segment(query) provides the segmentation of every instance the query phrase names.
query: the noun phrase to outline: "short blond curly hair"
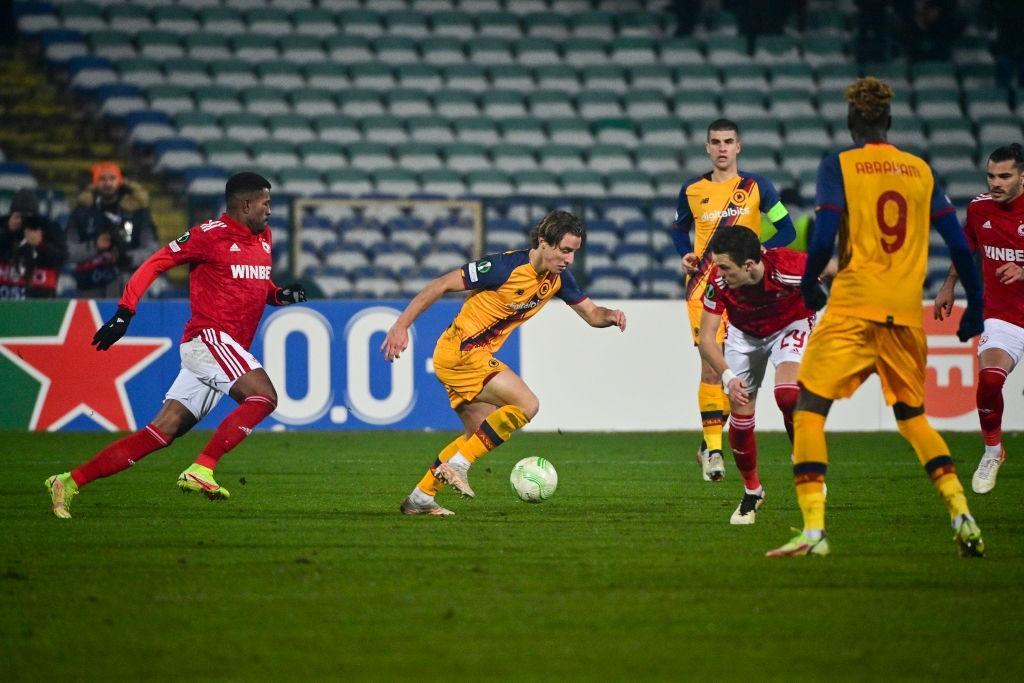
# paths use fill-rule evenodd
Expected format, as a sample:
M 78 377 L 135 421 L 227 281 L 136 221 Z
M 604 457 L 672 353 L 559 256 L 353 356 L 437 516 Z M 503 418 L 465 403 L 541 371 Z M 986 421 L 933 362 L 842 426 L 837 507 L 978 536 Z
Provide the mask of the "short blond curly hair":
M 865 77 L 859 79 L 850 85 L 845 92 L 846 98 L 852 108 L 866 124 L 873 125 L 884 124 L 890 113 L 890 103 L 894 96 L 894 91 L 886 82 L 874 77 Z

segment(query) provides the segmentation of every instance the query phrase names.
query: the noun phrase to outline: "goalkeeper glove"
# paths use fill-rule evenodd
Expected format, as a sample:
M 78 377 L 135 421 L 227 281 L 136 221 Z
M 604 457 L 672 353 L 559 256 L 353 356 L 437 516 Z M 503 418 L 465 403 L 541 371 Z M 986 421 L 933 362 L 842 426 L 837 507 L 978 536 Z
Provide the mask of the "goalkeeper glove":
M 966 342 L 975 336 L 980 335 L 983 331 L 983 314 L 981 305 L 977 304 L 973 304 L 969 302 L 965 311 L 961 318 L 957 332 L 958 339 L 962 342 Z
M 802 297 L 805 304 L 810 310 L 815 311 L 821 310 L 825 305 L 827 301 L 827 294 L 823 285 L 816 281 L 808 285 L 802 283 L 801 288 Z
M 282 305 L 287 305 L 306 302 L 307 298 L 303 286 L 299 283 L 294 283 L 276 290 L 275 297 Z
M 104 324 L 95 334 L 91 343 L 100 351 L 107 350 L 125 334 L 133 314 L 129 309 L 119 306 L 115 315 Z

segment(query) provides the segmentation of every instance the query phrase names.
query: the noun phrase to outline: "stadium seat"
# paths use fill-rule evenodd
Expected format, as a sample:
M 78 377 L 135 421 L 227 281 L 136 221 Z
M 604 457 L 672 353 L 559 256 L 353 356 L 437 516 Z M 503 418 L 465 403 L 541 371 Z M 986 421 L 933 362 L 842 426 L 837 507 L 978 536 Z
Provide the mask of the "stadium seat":
M 779 89 L 772 90 L 771 96 L 768 98 L 770 115 L 780 121 L 800 117 L 813 117 L 817 115 L 811 95 L 803 90 L 795 89 Z
M 541 66 L 534 69 L 534 76 L 538 89 L 563 92 L 571 95 L 576 93 L 582 88 L 575 70 L 560 66 Z
M 393 69 L 388 65 L 376 62 L 356 64 L 350 65 L 348 69 L 350 81 L 355 88 L 361 88 L 378 92 L 388 90 L 396 86 Z
M 352 9 L 339 12 L 336 18 L 340 28 L 343 32 L 353 35 L 375 38 L 385 33 L 381 15 L 373 11 L 358 9 Z
M 558 178 L 555 174 L 541 170 L 526 170 L 512 173 L 516 188 L 516 193 L 523 195 L 550 196 L 558 196 L 561 192 L 561 188 L 558 183 Z
M 334 15 L 328 10 L 321 8 L 308 7 L 292 11 L 291 16 L 295 32 L 300 35 L 315 36 L 322 39 L 337 33 L 338 28 L 334 20 Z
M 1008 117 L 1012 114 L 1009 108 L 1008 95 L 1006 91 L 994 88 L 965 90 L 965 108 L 969 116 L 975 120 L 987 117 Z
M 423 61 L 427 64 L 440 67 L 464 65 L 467 57 L 462 45 L 457 38 L 447 37 L 427 38 L 419 43 Z
M 423 90 L 407 88 L 397 88 L 387 93 L 387 109 L 390 114 L 397 117 L 423 116 L 433 114 L 433 105 L 427 93 Z
M 434 144 L 412 142 L 400 146 L 395 150 L 399 167 L 417 172 L 421 172 L 426 170 L 443 168 L 438 146 Z
M 513 47 L 517 64 L 523 67 L 536 67 L 546 65 L 559 65 L 562 59 L 556 41 L 549 38 L 532 37 L 519 40 L 513 43 Z
M 626 115 L 635 120 L 664 117 L 671 114 L 664 93 L 658 90 L 646 89 L 635 89 L 624 95 L 623 100 Z
M 124 122 L 128 130 L 127 140 L 134 145 L 148 145 L 162 139 L 177 137 L 177 128 L 173 124 L 169 116 L 162 112 L 150 111 L 145 110 L 145 102 L 143 102 L 142 109 L 124 113 Z
M 315 117 L 313 121 L 318 137 L 321 141 L 335 142 L 345 144 L 362 140 L 362 133 L 354 117 L 331 114 Z
M 338 99 L 341 112 L 346 115 L 359 118 L 385 114 L 385 107 L 377 90 L 361 88 L 359 89 L 349 89 L 340 93 Z
M 779 91 L 801 92 L 808 96 L 813 95 L 817 90 L 817 85 L 814 79 L 814 72 L 808 65 L 801 63 L 781 64 L 771 67 L 772 94 Z
M 539 164 L 542 169 L 555 173 L 561 173 L 568 170 L 579 170 L 587 168 L 582 154 L 582 150 L 578 147 L 567 145 L 546 145 L 538 150 Z
M 228 139 L 236 140 L 248 144 L 268 139 L 269 132 L 262 116 L 251 112 L 233 112 L 225 114 L 220 117 L 220 123 L 225 135 Z M 212 116 L 212 114 L 203 112 L 202 116 Z
M 386 29 L 385 34 L 389 36 L 413 39 L 420 39 L 429 36 L 431 31 L 427 15 L 417 12 L 413 12 L 403 1 L 401 8 L 386 13 L 384 17 Z
M 151 109 L 164 112 L 170 115 L 191 111 L 196 107 L 190 89 L 178 86 L 161 85 L 148 88 L 149 105 Z
M 602 176 L 599 172 L 588 169 L 568 170 L 560 174 L 561 182 L 566 196 L 604 196 L 606 192 L 606 187 Z
M 246 88 L 241 91 L 241 100 L 247 111 L 258 112 L 263 115 L 290 113 L 291 107 L 283 91 L 277 86 L 270 86 L 263 85 Z
M 148 12 L 145 8 L 137 5 L 123 4 L 125 5 L 112 5 L 106 9 L 108 24 L 109 29 L 131 34 L 136 34 L 151 29 L 153 25 Z
M 272 136 L 275 140 L 288 142 L 294 144 L 311 142 L 317 139 L 317 135 L 312 128 L 308 117 L 298 114 L 282 113 L 284 114 L 271 114 L 266 120 Z
M 492 147 L 490 153 L 495 167 L 507 172 L 513 172 L 537 169 L 537 161 L 532 151 L 519 145 L 509 144 L 502 144 Z
M 644 145 L 659 145 L 680 148 L 684 147 L 688 141 L 686 129 L 682 122 L 677 117 L 665 117 L 655 119 L 643 120 L 638 123 L 640 142 Z
M 649 175 L 641 171 L 631 170 L 613 170 L 605 174 L 609 195 L 617 197 L 654 197 L 653 186 Z
M 449 197 L 457 197 L 466 194 L 467 189 L 460 174 L 454 171 L 445 169 L 424 170 L 420 175 L 422 191 L 426 193 Z
M 972 146 L 976 146 L 976 139 L 970 122 L 961 117 L 951 117 L 947 118 L 929 120 L 928 125 L 931 140 L 948 144 L 960 144 Z
M 798 64 L 801 60 L 797 41 L 789 35 L 759 35 L 756 40 L 753 61 L 761 65 Z
M 326 171 L 324 175 L 329 192 L 351 196 L 359 196 L 371 193 L 373 189 L 372 180 L 367 172 L 354 168 L 339 168 Z
M 680 88 L 672 99 L 674 112 L 677 117 L 692 127 L 699 128 L 705 128 L 712 121 L 721 116 L 721 111 L 715 98 L 710 97 L 698 99 L 689 94 L 690 91 Z
M 548 142 L 543 122 L 531 117 L 522 117 L 505 119 L 500 124 L 503 141 L 507 144 L 520 145 L 531 148 L 543 146 Z
M 629 71 L 631 86 L 635 91 L 652 90 L 659 91 L 665 96 L 675 91 L 675 78 L 674 71 L 670 66 L 658 64 L 633 66 Z
M 307 142 L 298 144 L 297 149 L 302 159 L 303 165 L 318 172 L 345 166 L 347 162 L 344 152 L 344 146 L 337 142 L 331 142 L 320 140 L 315 142 Z
M 213 81 L 207 69 L 207 62 L 203 60 L 187 59 L 180 59 L 168 63 L 166 67 L 166 82 L 170 84 L 192 88 L 210 85 Z
M 527 93 L 536 89 L 532 73 L 526 66 L 515 65 L 499 65 L 488 68 L 488 70 L 493 88 L 498 91 L 502 90 L 515 91 L 521 93 Z
M 588 154 L 589 167 L 605 172 L 627 170 L 633 170 L 633 161 L 628 149 L 624 146 L 604 144 L 599 144 L 589 147 Z
M 1017 117 L 1007 116 L 983 118 L 978 124 L 978 144 L 983 153 L 987 155 L 996 148 L 1011 144 L 1013 142 L 1021 142 L 1021 121 Z
M 415 142 L 426 142 L 444 144 L 454 142 L 455 137 L 451 126 L 446 118 L 434 116 L 426 116 L 422 117 L 412 117 L 407 120 L 407 126 L 409 131 L 410 139 Z
M 243 111 L 243 106 L 240 101 L 230 89 L 212 85 L 192 89 L 192 94 L 198 110 L 218 115 Z
M 375 189 L 378 193 L 396 195 L 400 197 L 405 197 L 420 191 L 420 186 L 418 178 L 415 172 L 402 168 L 380 169 L 372 174 L 374 179 Z
M 477 64 L 465 64 L 444 67 L 443 71 L 447 88 L 455 90 L 465 90 L 480 93 L 487 90 L 490 86 L 485 69 Z
M 576 107 L 581 117 L 591 120 L 601 118 L 621 117 L 624 113 L 618 93 L 612 91 L 592 90 L 584 90 L 576 96 Z
M 542 11 L 528 15 L 522 19 L 523 28 L 526 34 L 532 38 L 538 38 L 549 39 L 560 42 L 565 40 L 570 34 L 569 18 L 561 13 Z
M 462 40 L 475 35 L 476 27 L 470 15 L 463 12 L 448 10 L 444 11 L 432 12 L 429 18 L 432 36 L 444 38 L 449 44 L 453 40 Z
M 844 53 L 842 42 L 837 40 L 834 36 L 820 35 L 804 36 L 801 46 L 803 55 L 803 61 L 813 68 L 817 69 L 827 65 L 845 65 L 851 63 Z M 848 80 L 847 84 L 856 78 L 856 74 Z M 820 80 L 818 85 L 823 85 Z
M 491 119 L 502 119 L 514 117 L 524 117 L 527 113 L 525 98 L 521 93 L 509 90 L 489 90 L 480 95 L 480 104 L 483 115 Z
M 547 123 L 549 140 L 555 144 L 573 145 L 580 147 L 588 147 L 594 144 L 594 138 L 588 125 L 584 122 L 574 118 L 566 118 L 564 119 L 552 119 Z
M 577 37 L 605 41 L 609 40 L 617 34 L 613 14 L 605 11 L 588 11 L 569 16 L 573 35 Z
M 505 172 L 495 169 L 485 169 L 470 172 L 466 174 L 466 180 L 470 194 L 480 196 L 506 196 L 512 194 L 515 189 L 510 176 Z
M 925 93 L 946 92 L 954 92 L 959 88 L 954 64 L 947 62 L 920 62 L 911 65 L 910 70 L 911 77 L 915 91 L 919 96 Z
M 90 45 L 92 55 L 108 59 L 122 70 L 128 62 L 137 58 L 137 50 L 129 35 L 118 32 L 103 30 L 88 31 L 87 38 Z
M 301 160 L 294 146 L 290 143 L 271 140 L 267 140 L 250 146 L 253 157 L 254 163 L 269 169 L 278 174 L 287 169 L 294 169 L 301 166 Z
M 486 153 L 486 148 L 480 144 L 472 144 L 462 143 L 445 146 L 445 152 L 447 167 L 455 171 L 462 173 L 480 170 L 485 170 L 491 167 L 491 163 Z
M 459 268 L 465 265 L 467 260 L 466 255 L 458 252 L 447 250 L 432 249 L 422 254 L 420 260 L 420 266 L 424 268 L 430 268 L 443 273 Z
M 203 165 L 204 160 L 195 141 L 181 138 L 168 138 L 155 143 L 153 147 L 153 152 L 155 160 L 154 168 L 159 172 L 179 173 L 191 166 Z
M 295 63 L 320 62 L 326 59 L 327 53 L 319 37 L 313 36 L 296 34 L 284 35 L 277 40 L 282 59 Z
M 639 146 L 635 151 L 636 167 L 640 170 L 651 175 L 662 173 L 677 172 L 681 165 L 678 150 L 674 147 L 658 145 Z
M 357 168 L 369 171 L 375 171 L 386 168 L 393 168 L 395 164 L 388 146 L 380 143 L 366 142 L 348 144 L 347 151 L 351 166 Z
M 465 47 L 470 63 L 483 67 L 514 64 L 515 62 L 510 41 L 494 38 L 477 37 L 466 41 Z
M 202 25 L 204 33 L 212 35 L 236 35 L 245 31 L 246 27 L 242 13 L 230 8 L 221 6 L 210 6 L 197 8 L 197 15 Z
M 303 168 L 283 169 L 280 174 L 281 190 L 286 193 L 306 196 L 325 192 L 327 187 L 316 170 Z
M 99 106 L 99 113 L 106 117 L 121 117 L 129 113 L 146 109 L 147 102 L 140 89 L 134 86 L 125 84 L 110 84 L 97 87 L 93 90 L 93 97 Z
M 505 12 L 487 11 L 476 16 L 477 33 L 480 37 L 488 39 L 495 38 L 509 40 L 521 37 L 521 30 L 518 17 L 513 14 Z
M 453 124 L 456 135 L 457 141 L 488 145 L 497 144 L 501 139 L 496 125 L 493 121 L 483 118 L 461 118 L 454 120 Z
M 335 101 L 331 90 L 324 88 L 300 88 L 292 91 L 289 97 L 293 110 L 298 114 L 309 118 L 333 114 L 338 111 L 338 106 Z
M 916 96 L 916 114 L 925 121 L 938 118 L 954 118 L 962 116 L 961 108 L 957 89 L 953 88 L 952 90 L 938 89 L 919 90 Z
M 248 33 L 244 33 L 232 36 L 231 43 L 234 49 L 234 54 L 238 58 L 253 62 L 269 62 L 279 58 L 279 52 L 274 40 L 273 36 Z
M 444 81 L 441 70 L 437 67 L 427 64 L 417 63 L 413 64 L 405 64 L 396 66 L 396 73 L 400 87 L 428 91 L 436 91 L 444 86 Z
M 604 41 L 596 38 L 578 37 L 566 40 L 562 47 L 564 61 L 569 65 L 576 68 L 607 64 L 609 60 Z
M 415 63 L 419 59 L 418 46 L 415 40 L 409 37 L 392 35 L 385 35 L 373 40 L 373 47 L 376 60 L 388 65 L 409 64 Z
M 631 274 L 627 269 L 618 267 L 608 267 L 606 268 L 593 268 L 589 274 L 590 278 L 587 286 L 592 295 L 597 296 L 594 292 L 603 292 L 607 298 L 628 298 L 632 296 L 636 288 Z
M 254 65 L 245 60 L 233 59 L 220 59 L 210 62 L 209 69 L 213 83 L 219 86 L 235 89 L 257 86 L 259 82 Z
M 555 90 L 540 90 L 526 95 L 531 116 L 540 119 L 546 119 L 575 116 L 576 112 L 571 98 L 567 93 Z
M 405 125 L 404 120 L 398 117 L 384 115 L 380 116 L 371 116 L 363 118 L 361 122 L 364 139 L 371 143 L 400 144 L 408 140 L 408 135 Z

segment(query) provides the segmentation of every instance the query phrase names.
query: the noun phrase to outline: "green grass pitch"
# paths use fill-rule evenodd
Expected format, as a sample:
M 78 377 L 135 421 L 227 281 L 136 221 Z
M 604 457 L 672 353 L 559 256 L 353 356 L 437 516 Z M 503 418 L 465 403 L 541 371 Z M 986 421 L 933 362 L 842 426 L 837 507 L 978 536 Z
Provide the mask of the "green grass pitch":
M 209 434 L 192 434 L 119 476 L 90 485 L 75 501 L 70 522 L 52 517 L 42 479 L 84 460 L 112 437 L 98 434 L 0 434 L 0 680 L 229 679 L 237 680 L 354 679 L 464 680 L 1019 679 L 1024 675 L 1021 617 L 1024 612 L 1024 478 L 1020 435 L 1007 436 L 1010 457 L 992 494 L 968 496 L 989 548 L 986 560 L 958 559 L 944 508 L 909 447 L 895 435 L 832 434 L 828 521 L 833 553 L 829 558 L 766 559 L 763 552 L 788 540 L 799 521 L 784 435 L 761 434 L 761 461 L 767 501 L 753 527 L 733 527 L 727 522 L 741 495 L 741 483 L 731 462 L 723 484 L 702 482 L 692 455 L 697 437 L 690 434 L 522 434 L 479 463 L 470 474 L 478 499 L 466 502 L 445 491 L 438 500 L 458 513 L 450 519 L 399 516 L 398 505 L 451 434 L 450 433 L 256 434 L 223 460 L 217 476 L 233 495 L 225 504 L 179 494 L 174 481 Z M 532 506 L 514 499 L 507 480 L 513 463 L 529 454 L 547 456 L 559 470 L 559 489 L 549 502 Z M 966 487 L 980 450 L 977 434 L 947 434 Z

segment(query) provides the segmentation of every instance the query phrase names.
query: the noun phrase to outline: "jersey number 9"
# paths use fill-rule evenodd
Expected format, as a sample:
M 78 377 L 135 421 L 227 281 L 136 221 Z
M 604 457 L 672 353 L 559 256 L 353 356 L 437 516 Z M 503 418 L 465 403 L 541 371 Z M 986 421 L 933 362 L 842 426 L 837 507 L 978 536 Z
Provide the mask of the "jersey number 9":
M 906 239 L 907 221 L 907 203 L 905 198 L 897 192 L 891 190 L 885 192 L 879 197 L 876 207 L 876 216 L 879 228 L 884 235 L 880 242 L 883 249 L 887 254 L 898 251 L 903 245 Z M 888 222 L 886 213 L 890 203 L 895 205 L 896 213 L 894 222 Z M 892 241 L 887 241 L 884 237 L 891 237 Z

